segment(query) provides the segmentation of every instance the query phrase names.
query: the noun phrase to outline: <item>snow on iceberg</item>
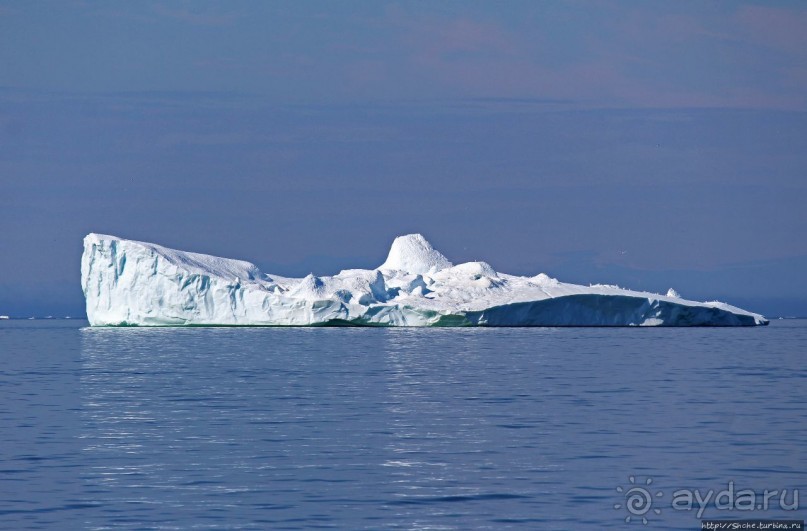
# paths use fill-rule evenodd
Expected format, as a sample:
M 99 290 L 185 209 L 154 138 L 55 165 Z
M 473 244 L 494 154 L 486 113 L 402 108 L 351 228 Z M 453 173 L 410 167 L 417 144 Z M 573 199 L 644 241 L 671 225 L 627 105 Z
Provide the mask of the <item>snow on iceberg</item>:
M 88 318 L 92 326 L 260 325 L 273 326 L 352 325 L 407 326 L 748 326 L 769 324 L 765 317 L 719 302 L 699 302 L 684 300 L 673 290 L 663 295 L 603 285 L 585 286 L 563 283 L 542 273 L 529 278 L 498 273 L 486 262 L 471 262 L 454 265 L 418 233 L 395 238 L 386 261 L 375 270 L 350 269 L 330 277 L 309 275 L 300 279 L 265 274 L 248 262 L 174 250 L 153 244 L 90 233 L 84 240 L 81 271 Z

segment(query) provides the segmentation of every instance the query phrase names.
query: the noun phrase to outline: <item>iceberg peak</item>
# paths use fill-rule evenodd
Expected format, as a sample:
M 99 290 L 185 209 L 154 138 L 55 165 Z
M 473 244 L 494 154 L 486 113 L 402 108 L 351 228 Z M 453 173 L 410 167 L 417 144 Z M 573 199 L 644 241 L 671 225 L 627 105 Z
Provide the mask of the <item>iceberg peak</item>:
M 432 273 L 449 267 L 453 265 L 446 257 L 436 250 L 432 246 L 421 234 L 409 234 L 395 238 L 390 249 L 387 259 L 378 269 L 389 270 L 398 270 L 413 274 L 423 274 Z

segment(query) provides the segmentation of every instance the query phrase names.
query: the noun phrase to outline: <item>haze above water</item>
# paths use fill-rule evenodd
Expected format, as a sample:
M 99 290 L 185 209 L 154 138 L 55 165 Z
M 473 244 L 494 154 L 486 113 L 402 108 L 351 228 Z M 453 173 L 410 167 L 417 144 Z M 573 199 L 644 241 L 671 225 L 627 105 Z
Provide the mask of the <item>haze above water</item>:
M 88 329 L 79 321 L 0 321 L 0 519 L 10 527 L 94 528 L 109 525 L 125 527 L 372 528 L 389 527 L 593 529 L 624 528 L 624 498 L 615 488 L 628 487 L 631 474 L 664 493 L 655 503 L 663 512 L 649 515 L 653 528 L 693 530 L 698 524 L 695 514 L 671 509 L 671 493 L 678 488 L 721 490 L 733 479 L 737 489 L 793 489 L 807 485 L 803 464 L 807 458 L 807 373 L 804 362 L 807 321 L 793 320 L 750 329 L 225 329 Z M 804 512 L 728 513 L 709 508 L 706 516 L 804 518 Z

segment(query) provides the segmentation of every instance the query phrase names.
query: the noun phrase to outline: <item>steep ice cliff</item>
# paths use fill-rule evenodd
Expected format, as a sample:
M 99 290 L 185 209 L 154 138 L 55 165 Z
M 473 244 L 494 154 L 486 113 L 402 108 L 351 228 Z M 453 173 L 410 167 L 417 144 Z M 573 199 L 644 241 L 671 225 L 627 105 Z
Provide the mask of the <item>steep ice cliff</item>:
M 158 245 L 92 233 L 85 238 L 81 269 L 88 318 L 92 326 L 129 325 L 147 326 L 184 325 L 268 325 L 299 326 L 339 324 L 394 326 L 748 326 L 768 324 L 764 317 L 717 301 L 706 303 L 684 300 L 672 289 L 665 295 L 633 291 L 611 286 L 585 286 L 563 283 L 544 274 L 527 278 L 498 273 L 486 262 L 451 263 L 418 233 L 395 238 L 386 261 L 375 270 L 345 270 L 336 275 L 296 279 L 264 274 L 253 263 L 173 250 Z

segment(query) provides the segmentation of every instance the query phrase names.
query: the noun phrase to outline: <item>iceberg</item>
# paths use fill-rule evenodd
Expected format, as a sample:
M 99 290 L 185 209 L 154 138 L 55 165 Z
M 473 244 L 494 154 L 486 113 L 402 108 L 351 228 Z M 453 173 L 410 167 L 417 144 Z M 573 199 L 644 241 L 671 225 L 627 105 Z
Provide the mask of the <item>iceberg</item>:
M 672 289 L 665 295 L 629 290 L 607 285 L 583 286 L 561 282 L 543 273 L 528 278 L 497 272 L 486 262 L 471 262 L 454 265 L 421 235 L 413 234 L 396 237 L 385 262 L 373 270 L 349 269 L 332 276 L 285 277 L 263 273 L 253 263 L 170 249 L 158 245 L 98 234 L 85 236 L 81 267 L 82 288 L 86 301 L 87 318 L 92 326 L 304 326 L 327 325 L 386 326 L 750 326 L 769 324 L 764 317 L 721 302 L 698 302 L 684 299 Z

